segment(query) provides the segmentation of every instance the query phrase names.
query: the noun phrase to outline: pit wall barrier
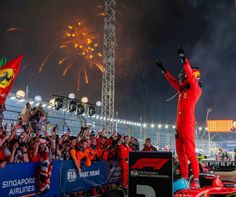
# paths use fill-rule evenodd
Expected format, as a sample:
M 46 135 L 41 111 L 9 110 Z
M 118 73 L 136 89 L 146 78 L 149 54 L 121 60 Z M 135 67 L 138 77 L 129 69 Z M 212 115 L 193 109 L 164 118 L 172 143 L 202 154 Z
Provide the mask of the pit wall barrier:
M 115 183 L 120 182 L 120 169 L 118 161 L 96 161 L 89 167 L 85 167 L 82 163 L 82 171 L 79 175 L 74 166 L 73 161 L 69 160 L 67 161 L 53 161 L 52 175 L 51 177 L 50 190 L 49 190 L 42 194 L 37 194 L 38 190 L 37 184 L 39 171 L 40 167 L 40 163 L 30 163 L 8 164 L 2 169 L 0 169 L 0 192 L 1 196 L 21 197 L 32 196 L 40 196 L 44 197 L 49 196 L 59 197 L 62 193 L 69 193 L 73 192 L 78 191 L 88 190 L 92 188 L 111 183 Z

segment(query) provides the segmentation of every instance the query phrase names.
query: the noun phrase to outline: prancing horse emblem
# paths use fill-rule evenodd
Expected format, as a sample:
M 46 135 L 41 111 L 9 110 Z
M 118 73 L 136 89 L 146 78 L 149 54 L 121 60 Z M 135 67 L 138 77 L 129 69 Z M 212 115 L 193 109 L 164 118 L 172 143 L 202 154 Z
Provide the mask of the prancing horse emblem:
M 0 70 L 0 86 L 1 88 L 5 88 L 10 85 L 11 82 L 14 77 L 14 73 L 13 69 L 8 68 Z

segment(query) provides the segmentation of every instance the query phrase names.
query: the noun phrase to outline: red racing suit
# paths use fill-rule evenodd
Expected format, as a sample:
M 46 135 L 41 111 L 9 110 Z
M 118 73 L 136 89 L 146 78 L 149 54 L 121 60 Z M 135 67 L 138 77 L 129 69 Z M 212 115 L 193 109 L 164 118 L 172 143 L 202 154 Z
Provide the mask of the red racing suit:
M 119 162 L 121 170 L 121 176 L 122 186 L 123 188 L 127 188 L 128 178 L 128 160 L 129 152 L 132 151 L 132 150 L 129 145 L 123 144 L 121 144 L 119 148 Z
M 181 172 L 184 178 L 188 178 L 188 160 L 190 160 L 191 165 L 194 178 L 198 178 L 199 174 L 199 167 L 197 158 L 195 152 L 195 128 L 196 124 L 195 115 L 195 107 L 199 98 L 200 98 L 202 91 L 198 81 L 193 75 L 193 71 L 189 62 L 186 57 L 186 63 L 182 65 L 186 75 L 186 80 L 182 83 L 178 82 L 167 70 L 164 74 L 165 77 L 169 82 L 179 93 L 176 122 L 176 132 L 177 130 L 176 139 L 176 151 L 179 159 Z

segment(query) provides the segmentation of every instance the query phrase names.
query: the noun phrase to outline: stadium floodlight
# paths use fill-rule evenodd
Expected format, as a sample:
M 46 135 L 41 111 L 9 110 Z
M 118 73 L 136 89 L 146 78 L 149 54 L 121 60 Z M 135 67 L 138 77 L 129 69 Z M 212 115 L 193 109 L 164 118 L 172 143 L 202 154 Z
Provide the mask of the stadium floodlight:
M 174 129 L 177 127 L 174 125 L 171 127 Z
M 60 110 L 63 106 L 63 98 L 59 97 L 57 97 L 54 99 L 54 103 L 53 108 L 54 106 L 56 110 Z M 52 103 L 53 105 L 53 100 L 52 99 L 50 100 Z
M 206 132 L 208 129 L 206 126 L 205 128 Z
M 96 111 L 94 106 L 89 106 L 88 109 L 88 115 L 90 116 L 94 115 Z
M 83 102 L 81 103 L 88 103 L 88 98 L 86 97 L 82 97 L 81 101 Z
M 34 98 L 34 101 L 39 103 L 42 102 L 42 97 L 40 95 L 36 95 Z
M 162 125 L 160 124 L 158 124 L 158 128 L 162 128 Z
M 156 126 L 153 124 L 151 124 L 151 128 L 154 128 Z
M 75 94 L 73 93 L 69 93 L 68 96 L 68 98 L 73 99 L 75 99 Z
M 112 123 L 114 121 L 112 117 L 110 120 Z
M 146 122 L 145 124 L 144 122 L 143 127 L 146 128 L 147 126 Z
M 23 90 L 18 90 L 16 93 L 16 98 L 20 99 L 24 99 L 26 94 L 25 93 Z
M 167 125 L 165 125 L 165 128 L 168 129 L 170 127 Z
M 100 119 L 101 120 L 104 118 L 101 116 Z
M 70 101 L 69 102 L 69 112 L 71 112 L 71 113 L 76 111 L 77 107 L 77 105 L 76 101 L 72 100 Z
M 97 101 L 96 104 L 97 107 L 101 107 L 102 103 L 101 101 Z
M 202 127 L 199 127 L 200 132 L 202 129 Z
M 79 115 L 83 114 L 84 110 L 84 106 L 82 104 L 78 104 L 80 105 L 77 105 L 77 115 Z

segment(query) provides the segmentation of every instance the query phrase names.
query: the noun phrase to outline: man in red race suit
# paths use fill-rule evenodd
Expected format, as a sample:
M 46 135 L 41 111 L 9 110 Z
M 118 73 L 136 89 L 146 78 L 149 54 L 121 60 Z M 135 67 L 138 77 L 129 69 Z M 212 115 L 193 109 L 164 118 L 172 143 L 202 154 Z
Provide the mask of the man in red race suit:
M 190 64 L 188 59 L 185 57 L 183 49 L 179 46 L 178 53 L 181 59 L 183 65 L 183 69 L 178 78 L 178 80 L 169 73 L 163 66 L 160 60 L 157 61 L 157 65 L 161 70 L 165 77 L 174 88 L 175 88 L 179 95 L 178 101 L 176 123 L 176 151 L 179 159 L 180 165 L 180 169 L 183 177 L 187 179 L 188 177 L 188 160 L 190 161 L 194 178 L 190 186 L 192 189 L 200 187 L 198 178 L 199 176 L 199 166 L 195 151 L 195 130 L 196 122 L 194 112 L 195 114 L 195 107 L 200 97 L 202 92 L 200 82 L 200 71 L 196 68 L 192 68 Z
M 132 151 L 131 147 L 129 145 L 129 136 L 124 136 L 124 143 L 121 144 L 119 148 L 119 162 L 121 169 L 121 175 L 122 187 L 126 189 L 127 188 L 128 178 L 128 160 L 129 152 Z

